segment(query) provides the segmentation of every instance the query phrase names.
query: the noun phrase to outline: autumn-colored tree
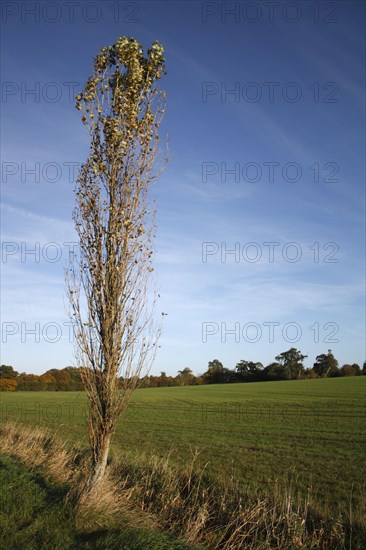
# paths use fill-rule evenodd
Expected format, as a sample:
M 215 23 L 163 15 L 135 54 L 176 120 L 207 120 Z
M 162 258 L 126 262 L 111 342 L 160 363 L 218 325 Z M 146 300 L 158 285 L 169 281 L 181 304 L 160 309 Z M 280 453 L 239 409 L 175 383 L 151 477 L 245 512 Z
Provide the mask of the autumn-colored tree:
M 17 381 L 14 379 L 0 378 L 0 391 L 8 392 L 15 391 L 17 387 Z
M 69 371 L 66 369 L 50 369 L 44 374 L 50 375 L 54 380 L 53 389 L 57 391 L 71 391 L 71 377 Z
M 165 371 L 161 372 L 160 376 L 154 377 L 156 378 L 156 382 L 158 387 L 167 387 L 177 385 L 177 382 L 171 376 L 167 376 L 165 372 L 163 372 Z
M 145 57 L 141 46 L 135 39 L 122 36 L 112 46 L 103 48 L 95 58 L 93 73 L 77 98 L 76 106 L 82 113 L 82 122 L 88 127 L 90 139 L 90 151 L 88 159 L 82 166 L 77 180 L 74 219 L 80 245 L 78 257 L 73 256 L 67 275 L 67 286 L 71 309 L 70 313 L 76 328 L 76 357 L 90 405 L 88 432 L 92 453 L 92 464 L 87 489 L 94 486 L 104 477 L 111 440 L 116 424 L 138 384 L 141 371 L 149 369 L 154 356 L 159 331 L 153 321 L 153 304 L 148 293 L 152 262 L 155 219 L 148 192 L 151 184 L 160 173 L 164 165 L 156 166 L 159 150 L 158 132 L 165 106 L 165 93 L 158 90 L 156 83 L 165 73 L 163 47 L 155 40 Z
M 55 390 L 56 388 L 56 381 L 54 377 L 49 373 L 47 372 L 40 376 L 39 379 L 41 386 L 42 391 L 49 390 Z

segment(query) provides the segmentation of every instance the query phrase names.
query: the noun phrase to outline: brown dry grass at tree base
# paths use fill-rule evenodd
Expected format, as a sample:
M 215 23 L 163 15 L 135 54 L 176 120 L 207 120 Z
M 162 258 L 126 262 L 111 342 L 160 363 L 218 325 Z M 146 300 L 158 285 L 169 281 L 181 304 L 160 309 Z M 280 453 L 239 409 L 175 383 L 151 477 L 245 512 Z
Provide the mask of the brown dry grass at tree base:
M 180 471 L 169 466 L 169 456 L 162 459 L 151 456 L 146 466 L 146 457 L 142 458 L 145 464 L 126 464 L 110 461 L 105 479 L 88 496 L 86 501 L 80 502 L 80 495 L 88 474 L 90 455 L 80 450 L 68 448 L 54 436 L 42 429 L 7 423 L 0 428 L 0 440 L 2 452 L 20 460 L 33 469 L 40 470 L 42 474 L 59 483 L 66 484 L 69 488 L 67 499 L 75 505 L 76 526 L 81 531 L 91 532 L 101 529 L 137 527 L 163 529 L 183 537 L 192 544 L 201 544 L 203 548 L 230 550 L 240 548 L 267 549 L 271 548 L 284 549 L 316 548 L 321 549 L 362 548 L 362 526 L 359 526 L 359 535 L 348 526 L 336 520 L 323 519 L 312 510 L 309 502 L 296 496 L 290 487 L 286 493 L 279 489 L 265 499 L 240 493 L 233 478 L 231 485 L 222 486 L 207 482 L 204 469 L 198 473 L 195 468 L 197 453 L 193 453 L 190 467 Z

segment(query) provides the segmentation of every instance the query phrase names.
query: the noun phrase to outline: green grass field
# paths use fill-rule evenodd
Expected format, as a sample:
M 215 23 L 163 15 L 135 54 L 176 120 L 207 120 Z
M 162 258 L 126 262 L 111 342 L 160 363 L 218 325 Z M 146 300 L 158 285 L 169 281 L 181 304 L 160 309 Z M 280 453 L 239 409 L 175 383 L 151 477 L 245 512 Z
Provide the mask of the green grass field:
M 113 455 L 123 457 L 133 463 L 134 457 L 152 454 L 163 456 L 171 451 L 170 460 L 177 464 L 185 464 L 191 461 L 193 449 L 200 449 L 197 468 L 206 465 L 208 475 L 224 483 L 233 477 L 239 480 L 243 489 L 265 495 L 274 490 L 275 486 L 291 487 L 305 497 L 310 491 L 312 504 L 324 514 L 335 519 L 339 514 L 343 517 L 361 518 L 365 516 L 366 410 L 366 377 L 351 377 L 346 378 L 187 387 L 159 388 L 137 390 L 129 408 L 120 421 L 113 443 Z M 68 392 L 21 392 L 1 394 L 1 421 L 11 420 L 26 424 L 35 424 L 49 428 L 70 444 L 87 445 L 85 418 L 86 397 L 84 393 Z

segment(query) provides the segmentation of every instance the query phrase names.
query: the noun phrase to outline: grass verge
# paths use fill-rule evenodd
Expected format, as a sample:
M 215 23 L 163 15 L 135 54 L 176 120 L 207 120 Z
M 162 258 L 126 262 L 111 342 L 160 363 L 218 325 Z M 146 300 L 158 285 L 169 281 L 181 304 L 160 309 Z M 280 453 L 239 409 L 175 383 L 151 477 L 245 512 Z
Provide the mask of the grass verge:
M 0 428 L 0 439 L 3 457 L 1 464 L 3 509 L 7 512 L 1 516 L 1 525 L 6 548 L 63 548 L 156 549 L 202 548 L 232 550 L 240 548 L 293 550 L 303 548 L 360 550 L 366 547 L 366 530 L 364 524 L 322 516 L 311 504 L 311 495 L 305 500 L 288 487 L 284 490 L 282 486 L 265 498 L 254 493 L 245 493 L 233 479 L 224 486 L 209 479 L 203 469 L 196 470 L 197 453 L 193 455 L 190 467 L 183 469 L 171 468 L 169 458 L 141 457 L 141 462 L 127 463 L 111 460 L 105 484 L 82 508 L 75 506 L 72 496 L 83 481 L 87 467 L 87 456 L 81 451 L 70 451 L 53 436 L 42 430 L 7 424 Z

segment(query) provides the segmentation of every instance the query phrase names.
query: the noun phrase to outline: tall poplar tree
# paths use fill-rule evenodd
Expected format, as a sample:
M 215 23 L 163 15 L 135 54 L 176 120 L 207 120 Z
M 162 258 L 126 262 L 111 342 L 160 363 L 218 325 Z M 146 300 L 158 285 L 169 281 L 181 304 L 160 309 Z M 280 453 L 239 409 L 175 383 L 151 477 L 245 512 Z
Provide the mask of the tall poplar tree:
M 76 356 L 89 402 L 88 434 L 92 453 L 91 469 L 87 487 L 94 487 L 104 477 L 112 437 L 118 420 L 127 406 L 133 391 L 138 385 L 141 372 L 149 369 L 154 358 L 159 331 L 153 316 L 153 304 L 149 292 L 154 250 L 155 212 L 150 203 L 149 188 L 161 172 L 166 161 L 165 155 L 157 167 L 157 160 L 160 156 L 158 131 L 165 111 L 166 93 L 158 89 L 157 82 L 165 73 L 165 62 L 162 46 L 155 40 L 145 57 L 141 46 L 134 38 L 122 36 L 112 46 L 103 48 L 95 58 L 94 69 L 83 90 L 76 98 L 76 108 L 82 112 L 82 122 L 88 127 L 90 139 L 90 152 L 78 175 L 75 192 L 76 204 L 73 216 L 80 246 L 78 254 L 72 256 L 67 274 L 67 291 L 71 307 L 70 312 L 76 331 Z

